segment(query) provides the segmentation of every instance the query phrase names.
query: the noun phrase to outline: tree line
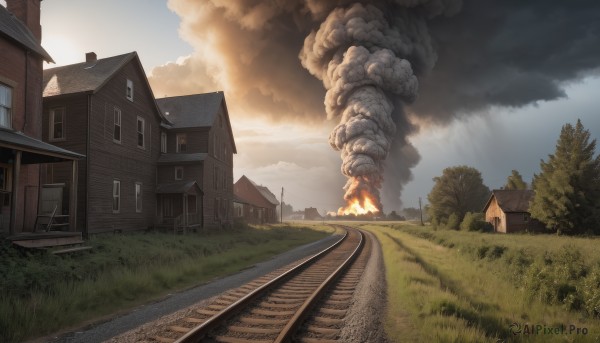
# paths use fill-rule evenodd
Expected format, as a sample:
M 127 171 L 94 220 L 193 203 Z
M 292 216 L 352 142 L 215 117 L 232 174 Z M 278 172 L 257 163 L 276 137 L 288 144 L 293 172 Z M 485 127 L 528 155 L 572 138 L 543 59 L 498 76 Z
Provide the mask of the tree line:
M 600 155 L 595 155 L 596 139 L 590 140 L 590 133 L 579 120 L 574 126 L 568 123 L 563 126 L 557 142 L 554 154 L 549 155 L 547 161 L 540 160 L 540 172 L 534 175 L 531 185 L 526 184 L 518 170 L 512 170 L 503 189 L 521 190 L 532 188 L 534 195 L 529 205 L 531 217 L 540 221 L 548 230 L 559 233 L 574 234 L 591 233 L 600 234 Z M 434 185 L 428 196 L 429 205 L 427 211 L 433 226 L 453 229 L 486 229 L 482 212 L 484 206 L 491 194 L 490 190 L 483 182 L 481 174 L 477 169 L 467 166 L 457 166 L 444 169 L 442 175 L 433 179 Z

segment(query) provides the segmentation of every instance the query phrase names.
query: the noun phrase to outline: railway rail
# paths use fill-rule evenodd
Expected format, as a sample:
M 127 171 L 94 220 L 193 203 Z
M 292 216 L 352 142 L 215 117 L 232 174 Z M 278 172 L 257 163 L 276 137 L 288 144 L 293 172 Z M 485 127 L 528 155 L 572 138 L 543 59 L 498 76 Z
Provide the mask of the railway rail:
M 257 279 L 239 288 L 226 292 L 206 307 L 195 309 L 192 314 L 167 325 L 145 341 L 167 343 L 216 342 L 247 343 L 287 342 L 296 341 L 309 343 L 316 342 L 333 342 L 338 338 L 345 314 L 352 302 L 352 295 L 368 259 L 371 242 L 367 242 L 367 236 L 357 229 L 343 226 L 346 232 L 343 237 L 326 249 L 277 275 L 267 275 Z

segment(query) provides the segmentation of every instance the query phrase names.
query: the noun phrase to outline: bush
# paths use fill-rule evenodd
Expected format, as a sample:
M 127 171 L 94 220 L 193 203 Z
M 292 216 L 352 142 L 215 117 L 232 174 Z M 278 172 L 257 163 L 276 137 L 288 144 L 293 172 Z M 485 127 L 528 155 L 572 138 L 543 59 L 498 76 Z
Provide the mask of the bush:
M 475 213 L 467 212 L 464 217 L 462 222 L 460 225 L 460 230 L 465 231 L 485 231 L 485 227 L 488 223 L 484 221 L 483 213 L 477 212 Z
M 452 213 L 448 219 L 448 220 L 446 224 L 446 229 L 453 230 L 457 230 L 459 229 L 460 221 L 457 214 L 453 213 Z

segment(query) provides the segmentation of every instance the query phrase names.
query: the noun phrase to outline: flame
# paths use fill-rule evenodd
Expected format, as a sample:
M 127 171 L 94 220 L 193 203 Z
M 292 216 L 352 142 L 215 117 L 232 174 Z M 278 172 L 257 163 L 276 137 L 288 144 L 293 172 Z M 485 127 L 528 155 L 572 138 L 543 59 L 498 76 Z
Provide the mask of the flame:
M 357 215 L 363 215 L 369 213 L 379 213 L 379 209 L 375 205 L 373 200 L 371 196 L 367 193 L 362 193 L 360 197 L 354 197 L 347 201 L 347 207 L 340 207 L 338 210 L 338 215 L 348 215 L 352 214 Z

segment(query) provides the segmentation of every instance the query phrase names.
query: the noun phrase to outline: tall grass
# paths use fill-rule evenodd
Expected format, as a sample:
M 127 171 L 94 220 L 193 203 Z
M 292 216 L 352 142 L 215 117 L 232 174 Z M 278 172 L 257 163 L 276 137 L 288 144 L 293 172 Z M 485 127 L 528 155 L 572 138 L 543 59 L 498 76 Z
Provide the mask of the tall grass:
M 516 269 L 519 264 L 528 269 L 537 256 L 529 256 L 528 244 L 536 246 L 533 251 L 542 253 L 549 245 L 556 244 L 557 252 L 561 251 L 562 243 L 553 242 L 543 247 L 535 239 L 540 238 L 546 243 L 550 243 L 547 236 L 523 236 L 527 243 L 502 235 L 489 235 L 481 233 L 436 231 L 426 228 L 407 225 L 396 226 L 370 225 L 364 227 L 375 232 L 382 245 L 388 284 L 388 306 L 386 320 L 386 331 L 393 341 L 404 342 L 494 342 L 500 341 L 555 342 L 575 342 L 600 341 L 600 320 L 583 312 L 574 312 L 562 304 L 544 301 L 531 295 L 517 280 Z M 551 335 L 513 335 L 510 329 L 512 322 L 522 326 L 534 324 L 551 328 L 572 325 L 588 329 L 588 335 L 555 334 Z M 582 255 L 593 243 L 584 239 L 572 241 L 568 238 L 566 243 L 580 243 Z M 565 275 L 579 275 L 581 268 L 575 263 L 564 271 Z M 571 261 L 580 261 L 577 257 L 570 256 Z
M 171 292 L 206 282 L 216 277 L 236 272 L 264 259 L 292 248 L 321 238 L 334 230 L 323 227 L 304 228 L 296 226 L 276 225 L 240 229 L 209 234 L 193 234 L 182 236 L 155 233 L 143 234 L 102 235 L 92 238 L 89 242 L 94 248 L 91 253 L 61 257 L 43 253 L 24 253 L 6 245 L 0 247 L 0 276 L 0 335 L 0 342 L 16 342 L 24 339 L 43 335 L 146 302 Z

